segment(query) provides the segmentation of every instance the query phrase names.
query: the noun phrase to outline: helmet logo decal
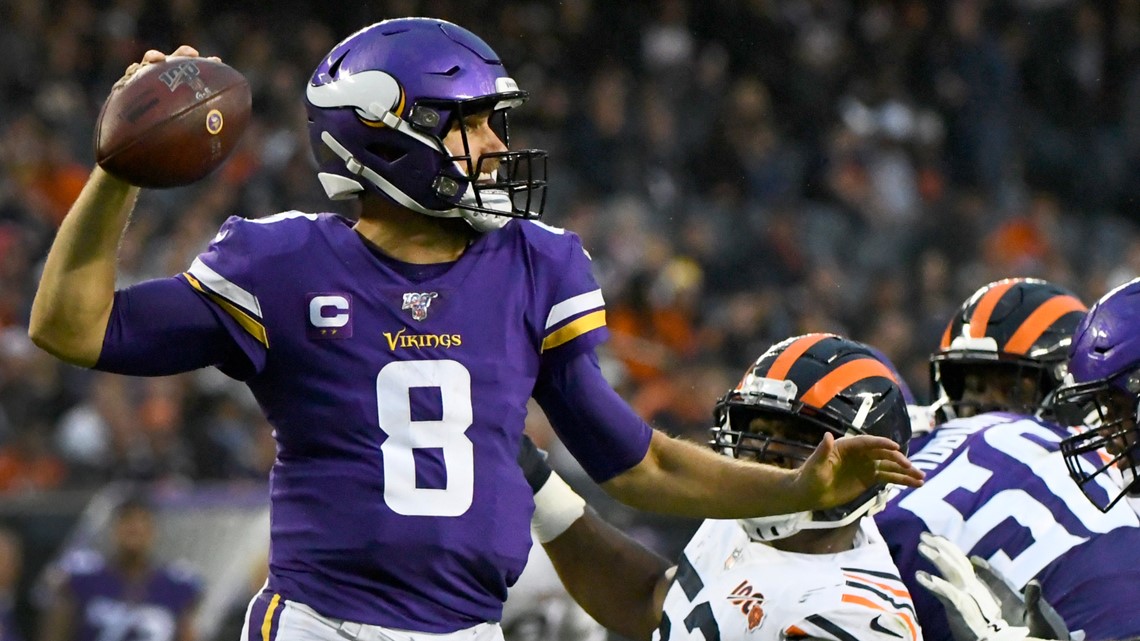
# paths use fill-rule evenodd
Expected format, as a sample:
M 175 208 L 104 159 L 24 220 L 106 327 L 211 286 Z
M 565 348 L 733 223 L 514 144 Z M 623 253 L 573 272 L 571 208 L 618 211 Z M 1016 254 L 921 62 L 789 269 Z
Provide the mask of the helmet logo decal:
M 404 93 L 396 79 L 388 73 L 378 70 L 368 70 L 353 74 L 342 75 L 325 84 L 319 85 L 309 84 L 306 90 L 307 100 L 316 107 L 327 108 L 353 107 L 361 118 L 368 124 L 381 127 L 384 113 L 391 112 L 401 113 L 404 106 Z
M 402 309 L 405 310 L 411 309 L 413 320 L 422 321 L 426 318 L 431 301 L 439 296 L 437 292 L 426 292 L 420 293 L 412 292 L 403 294 Z

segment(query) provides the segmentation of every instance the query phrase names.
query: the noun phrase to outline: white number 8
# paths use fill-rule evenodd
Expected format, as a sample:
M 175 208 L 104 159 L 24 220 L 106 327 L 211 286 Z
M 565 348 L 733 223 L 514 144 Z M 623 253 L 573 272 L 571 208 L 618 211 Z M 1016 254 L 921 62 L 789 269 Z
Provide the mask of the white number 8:
M 394 361 L 381 369 L 376 380 L 379 426 L 388 437 L 381 446 L 384 474 L 384 501 L 395 513 L 408 516 L 459 516 L 467 511 L 473 500 L 473 444 L 465 435 L 473 420 L 470 373 L 461 363 L 451 360 Z M 420 448 L 436 448 L 442 451 L 447 482 L 444 489 L 416 487 L 416 472 L 413 451 Z M 440 389 L 442 412 L 440 420 L 411 420 L 410 390 L 414 387 L 431 387 Z

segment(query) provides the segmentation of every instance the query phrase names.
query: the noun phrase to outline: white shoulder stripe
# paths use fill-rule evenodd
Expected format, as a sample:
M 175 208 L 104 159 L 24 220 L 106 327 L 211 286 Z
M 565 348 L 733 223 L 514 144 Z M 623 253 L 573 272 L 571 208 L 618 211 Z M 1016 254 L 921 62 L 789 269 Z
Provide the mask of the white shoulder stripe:
M 305 218 L 311 221 L 315 221 L 319 218 L 318 214 L 302 212 L 295 210 L 290 210 L 259 218 L 255 218 L 245 219 L 246 222 L 257 224 L 266 224 L 278 222 L 284 220 L 299 218 Z
M 565 235 L 565 229 L 553 226 L 536 219 L 529 219 L 526 221 L 551 233 L 558 235 Z
M 583 312 L 603 307 L 605 303 L 600 288 L 570 298 L 555 305 L 551 308 L 546 321 L 545 329 L 549 329 L 565 319 Z
M 188 271 L 192 276 L 215 293 L 250 313 L 257 319 L 262 319 L 262 311 L 257 297 L 239 286 L 229 281 L 208 266 L 199 258 L 195 258 Z

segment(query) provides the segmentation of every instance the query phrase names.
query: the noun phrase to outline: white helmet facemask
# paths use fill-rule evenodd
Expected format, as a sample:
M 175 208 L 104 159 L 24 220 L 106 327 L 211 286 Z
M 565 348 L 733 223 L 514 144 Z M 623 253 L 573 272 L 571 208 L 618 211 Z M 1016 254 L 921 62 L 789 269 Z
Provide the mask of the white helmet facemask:
M 889 494 L 885 489 L 847 515 L 839 520 L 816 520 L 814 512 L 806 511 L 788 514 L 738 519 L 738 521 L 753 541 L 768 542 L 786 538 L 805 530 L 833 529 L 849 525 L 864 516 L 876 514 L 885 507 Z
M 513 203 L 507 191 L 499 189 L 480 189 L 477 201 L 475 187 L 473 183 L 460 197 L 459 204 L 471 207 L 481 206 L 481 208 L 504 212 L 504 216 L 458 207 L 448 211 L 453 215 L 461 217 L 473 228 L 477 231 L 483 233 L 500 229 L 506 225 L 511 219 L 509 215 L 513 209 Z M 463 166 L 456 162 L 461 172 L 465 172 Z M 492 179 L 497 174 L 497 170 L 491 174 Z

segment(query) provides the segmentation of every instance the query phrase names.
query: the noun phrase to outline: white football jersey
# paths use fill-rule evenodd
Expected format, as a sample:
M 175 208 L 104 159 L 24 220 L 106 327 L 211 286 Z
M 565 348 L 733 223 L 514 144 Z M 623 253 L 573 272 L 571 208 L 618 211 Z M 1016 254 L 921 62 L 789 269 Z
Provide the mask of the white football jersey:
M 676 576 L 666 595 L 661 626 L 654 635 L 654 641 L 787 641 L 804 638 L 844 641 L 921 641 L 922 635 L 918 628 L 911 598 L 872 519 L 863 517 L 853 550 L 832 554 L 806 554 L 783 552 L 765 544 L 753 542 L 735 520 L 706 520 L 687 545 L 678 564 Z

